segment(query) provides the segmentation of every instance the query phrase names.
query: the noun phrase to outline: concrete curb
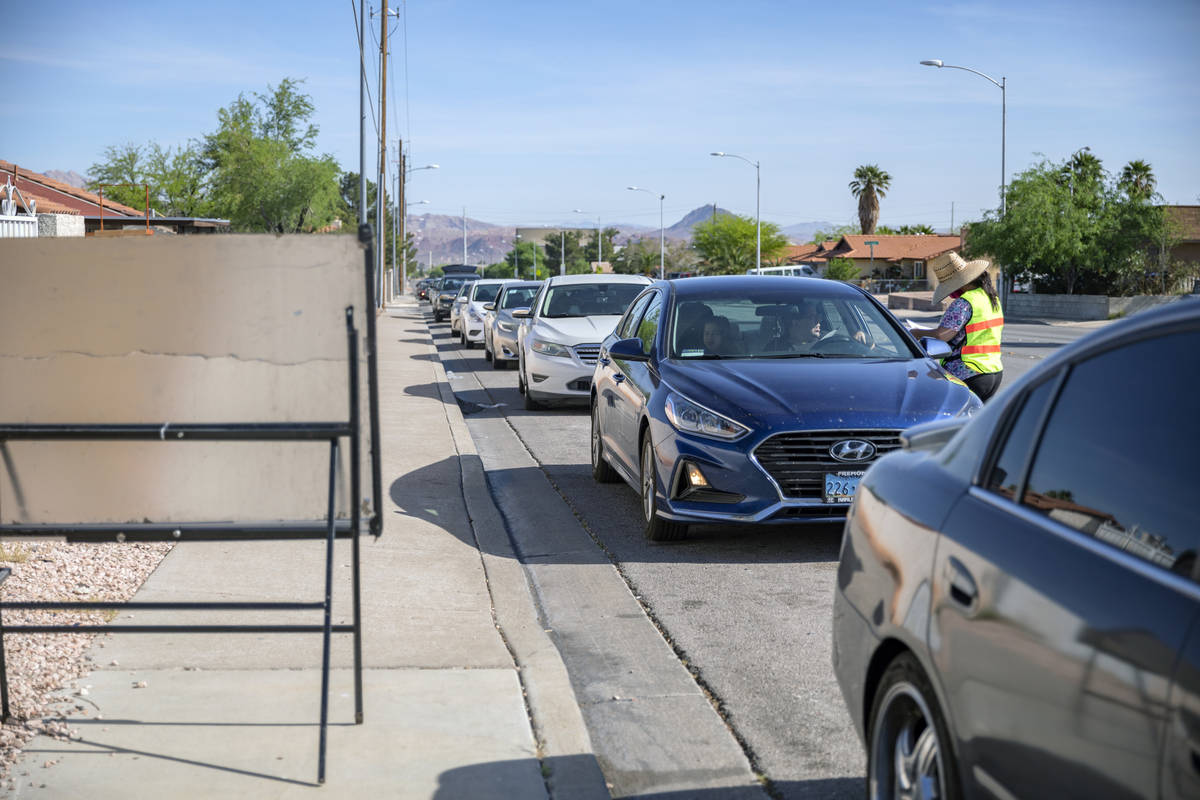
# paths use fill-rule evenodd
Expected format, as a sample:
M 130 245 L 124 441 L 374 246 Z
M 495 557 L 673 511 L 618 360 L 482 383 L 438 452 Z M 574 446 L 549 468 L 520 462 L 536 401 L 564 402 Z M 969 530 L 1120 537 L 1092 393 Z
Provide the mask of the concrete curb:
M 488 487 L 486 474 L 440 358 L 433 360 L 440 397 L 444 403 L 461 470 L 463 494 L 492 597 L 496 626 L 510 649 L 523 686 L 550 796 L 564 800 L 610 797 L 561 654 L 545 630 L 523 565 L 516 555 L 505 524 Z M 430 333 L 432 353 L 437 353 Z

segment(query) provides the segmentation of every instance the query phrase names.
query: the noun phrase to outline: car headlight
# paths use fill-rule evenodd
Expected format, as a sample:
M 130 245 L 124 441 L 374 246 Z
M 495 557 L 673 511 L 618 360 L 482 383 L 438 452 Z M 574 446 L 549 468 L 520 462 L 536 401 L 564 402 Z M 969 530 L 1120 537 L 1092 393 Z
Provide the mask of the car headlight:
M 516 325 L 513 323 L 501 321 L 496 324 L 500 330 L 507 332 L 512 332 L 516 330 Z
M 750 431 L 747 427 L 672 392 L 668 394 L 665 404 L 665 412 L 668 419 L 678 431 L 730 441 L 736 440 Z
M 982 403 L 974 393 L 970 392 L 966 402 L 963 406 L 954 416 L 957 417 L 972 417 L 982 409 Z
M 535 352 L 545 356 L 570 358 L 571 354 L 568 348 L 560 344 L 544 341 L 536 338 L 532 340 L 531 349 Z

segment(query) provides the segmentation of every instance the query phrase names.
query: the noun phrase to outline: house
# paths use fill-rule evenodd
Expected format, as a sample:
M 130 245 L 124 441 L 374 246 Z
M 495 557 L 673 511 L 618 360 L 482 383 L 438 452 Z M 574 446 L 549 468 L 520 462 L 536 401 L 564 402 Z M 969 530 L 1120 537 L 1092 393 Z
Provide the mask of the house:
M 780 263 L 793 264 L 807 264 L 821 273 L 832 258 L 850 259 L 858 269 L 860 278 L 866 280 L 909 281 L 908 287 L 918 290 L 931 289 L 936 285 L 931 262 L 947 258 L 949 253 L 962 247 L 962 237 L 954 235 L 844 235 L 840 239 L 791 247 Z
M 1200 263 L 1200 205 L 1173 205 L 1165 207 L 1170 226 L 1170 235 L 1178 241 L 1171 249 L 1171 261 L 1183 261 L 1195 264 Z
M 166 233 L 193 233 L 227 231 L 230 224 L 228 220 L 184 217 L 163 217 L 149 207 L 138 209 L 102 197 L 98 194 L 0 160 L 0 186 L 7 187 L 5 197 L 12 200 L 18 211 L 38 216 L 38 236 L 79 236 Z

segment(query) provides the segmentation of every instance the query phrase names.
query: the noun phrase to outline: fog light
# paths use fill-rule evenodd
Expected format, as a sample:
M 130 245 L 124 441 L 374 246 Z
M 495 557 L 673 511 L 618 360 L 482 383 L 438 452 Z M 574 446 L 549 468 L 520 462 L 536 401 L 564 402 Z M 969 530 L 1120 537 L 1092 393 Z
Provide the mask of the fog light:
M 685 470 L 686 478 L 690 487 L 695 489 L 708 488 L 709 484 L 698 466 L 688 461 L 685 465 Z

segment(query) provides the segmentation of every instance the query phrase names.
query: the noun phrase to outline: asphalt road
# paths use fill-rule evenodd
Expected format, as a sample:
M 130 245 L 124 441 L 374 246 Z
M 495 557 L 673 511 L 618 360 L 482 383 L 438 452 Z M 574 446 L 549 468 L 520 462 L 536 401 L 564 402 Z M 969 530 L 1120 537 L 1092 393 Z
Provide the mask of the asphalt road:
M 465 350 L 451 338 L 447 323 L 429 326 L 484 463 L 511 463 L 518 455 L 543 474 L 530 483 L 523 470 L 493 470 L 492 489 L 512 529 L 525 507 L 551 519 L 556 505 L 568 507 L 575 520 L 576 562 L 606 557 L 697 685 L 771 795 L 786 798 L 856 798 L 862 795 L 865 759 L 838 690 L 830 661 L 830 614 L 841 526 L 695 526 L 684 543 L 652 544 L 643 539 L 636 492 L 625 484 L 597 485 L 591 478 L 588 454 L 589 417 L 584 407 L 528 412 L 523 409 L 514 370 L 495 371 L 480 349 Z M 619 720 L 584 703 L 585 720 L 615 796 L 667 797 L 650 790 L 693 788 L 701 797 L 733 797 L 720 783 L 745 784 L 728 769 L 668 776 L 670 760 L 685 758 L 687 743 L 661 753 L 659 767 L 644 753 L 619 752 L 633 736 L 658 742 L 681 737 L 681 728 L 704 725 L 703 713 L 680 725 L 678 714 L 637 721 L 640 726 L 662 726 L 659 730 L 636 731 L 632 719 Z M 1006 383 L 1020 376 L 1055 349 L 1104 323 L 1054 325 L 1014 322 L 1006 325 L 1004 340 Z M 613 645 L 572 650 L 570 630 L 563 629 L 559 643 L 572 675 L 600 670 Z M 612 619 L 592 618 L 582 630 L 589 640 L 603 641 L 603 626 L 625 624 Z M 541 596 L 544 605 L 553 606 L 559 596 L 576 603 L 573 595 L 556 595 L 552 587 Z M 906 312 L 918 324 L 934 325 L 937 315 Z M 720 733 L 709 733 L 702 746 L 720 751 Z M 612 642 L 627 642 L 629 633 L 614 631 Z M 618 765 L 640 763 L 646 768 L 631 771 Z

